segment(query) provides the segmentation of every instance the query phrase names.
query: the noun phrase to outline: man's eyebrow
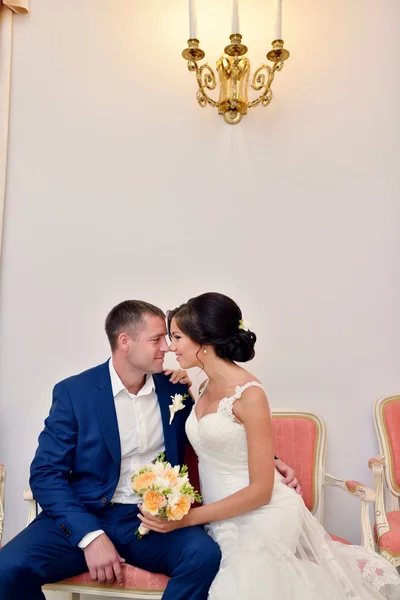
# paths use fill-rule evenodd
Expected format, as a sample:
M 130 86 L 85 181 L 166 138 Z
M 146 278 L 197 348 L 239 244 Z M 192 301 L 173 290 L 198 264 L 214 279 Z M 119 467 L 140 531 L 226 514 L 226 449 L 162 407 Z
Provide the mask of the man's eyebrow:
M 167 332 L 166 331 L 162 331 L 164 332 L 156 333 L 150 336 L 150 339 L 161 337 L 165 337 L 167 334 Z

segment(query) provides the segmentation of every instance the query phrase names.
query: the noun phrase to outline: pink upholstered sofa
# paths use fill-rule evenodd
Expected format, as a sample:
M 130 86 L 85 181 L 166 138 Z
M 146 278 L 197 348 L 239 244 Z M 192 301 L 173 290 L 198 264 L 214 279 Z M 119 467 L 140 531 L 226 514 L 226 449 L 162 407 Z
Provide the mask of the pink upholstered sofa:
M 373 549 L 373 537 L 368 514 L 368 503 L 375 500 L 374 491 L 355 481 L 344 481 L 326 473 L 324 467 L 326 443 L 326 427 L 322 418 L 315 414 L 304 412 L 283 411 L 273 413 L 273 423 L 276 455 L 294 468 L 302 487 L 304 501 L 309 510 L 322 522 L 323 518 L 323 486 L 330 485 L 338 486 L 361 501 L 362 526 L 361 539 L 365 547 Z M 124 587 L 120 588 L 116 584 L 110 588 L 91 582 L 88 573 L 54 584 L 46 585 L 44 589 L 69 591 L 72 595 L 72 600 L 79 600 L 81 594 L 94 594 L 116 598 L 120 597 L 144 600 L 148 599 L 159 600 L 169 580 L 165 575 L 147 572 L 127 564 L 124 568 Z M 188 447 L 186 459 L 192 483 L 198 487 L 197 459 L 192 449 Z M 25 499 L 29 501 L 30 506 L 28 523 L 36 516 L 36 506 L 30 490 L 26 490 Z M 332 535 L 333 539 L 346 543 L 347 541 Z

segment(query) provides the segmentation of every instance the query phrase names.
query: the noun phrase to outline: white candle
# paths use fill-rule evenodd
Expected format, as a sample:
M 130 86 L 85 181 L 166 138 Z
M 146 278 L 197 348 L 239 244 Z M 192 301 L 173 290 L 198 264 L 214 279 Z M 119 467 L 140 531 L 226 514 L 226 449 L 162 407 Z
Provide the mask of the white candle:
M 282 0 L 275 0 L 275 8 L 274 31 L 274 35 L 273 40 L 282 40 Z
M 197 21 L 196 0 L 189 0 L 189 38 L 192 39 L 198 39 L 197 36 Z
M 232 0 L 232 34 L 235 34 L 239 33 L 239 15 L 238 4 L 238 0 Z

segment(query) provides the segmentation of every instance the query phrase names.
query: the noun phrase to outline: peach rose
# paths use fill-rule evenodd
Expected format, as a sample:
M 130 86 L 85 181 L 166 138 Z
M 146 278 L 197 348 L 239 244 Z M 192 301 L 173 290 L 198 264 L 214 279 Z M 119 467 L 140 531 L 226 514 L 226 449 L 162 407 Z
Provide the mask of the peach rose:
M 176 484 L 177 480 L 177 475 L 173 469 L 166 469 L 162 475 L 162 477 L 169 481 L 171 485 L 172 486 L 174 486 Z
M 143 489 L 147 489 L 154 481 L 156 479 L 156 475 L 155 474 L 150 472 L 147 472 L 142 474 L 135 478 L 135 479 L 132 486 L 134 491 L 137 492 Z
M 168 519 L 173 520 L 181 520 L 189 511 L 191 504 L 191 499 L 189 495 L 184 495 L 179 498 L 175 505 L 167 507 L 167 515 Z
M 146 511 L 152 515 L 156 515 L 161 507 L 165 506 L 167 502 L 165 496 L 161 493 L 154 490 L 147 490 L 143 497 L 143 505 Z

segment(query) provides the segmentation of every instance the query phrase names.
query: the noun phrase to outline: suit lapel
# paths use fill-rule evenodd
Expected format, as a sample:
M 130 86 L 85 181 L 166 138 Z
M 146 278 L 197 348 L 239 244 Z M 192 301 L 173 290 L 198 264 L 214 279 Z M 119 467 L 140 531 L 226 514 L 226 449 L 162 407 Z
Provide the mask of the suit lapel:
M 121 461 L 121 453 L 120 438 L 116 413 L 109 372 L 109 366 L 108 361 L 101 368 L 100 376 L 95 388 L 94 396 L 95 404 L 103 436 L 106 444 L 115 463 L 120 465 Z
M 160 408 L 165 444 L 166 459 L 173 465 L 178 464 L 178 444 L 176 434 L 176 430 L 173 424 L 169 424 L 170 415 L 169 406 L 171 402 L 170 391 L 165 382 L 169 380 L 163 375 L 153 375 L 155 386 L 157 396 Z

